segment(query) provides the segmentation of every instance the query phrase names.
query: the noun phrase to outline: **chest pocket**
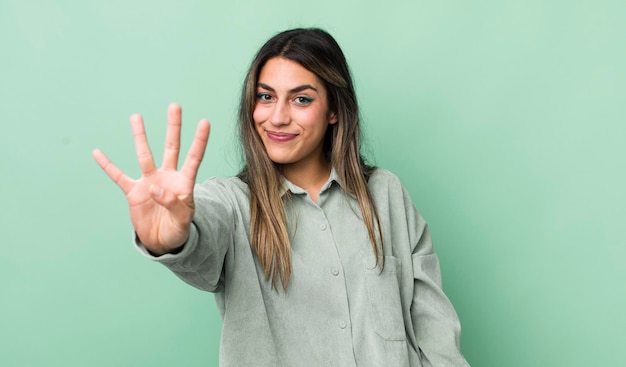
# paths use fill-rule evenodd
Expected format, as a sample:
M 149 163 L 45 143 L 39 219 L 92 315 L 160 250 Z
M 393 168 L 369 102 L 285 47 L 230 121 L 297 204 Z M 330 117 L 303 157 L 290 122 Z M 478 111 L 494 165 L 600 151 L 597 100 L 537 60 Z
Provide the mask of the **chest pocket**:
M 365 275 L 371 314 L 373 325 L 377 333 L 384 339 L 401 341 L 406 340 L 406 334 L 404 324 L 398 279 L 401 264 L 399 260 L 392 256 L 385 256 L 385 264 L 384 269 L 381 273 L 380 267 L 376 266 L 376 258 L 373 256 L 364 258 Z

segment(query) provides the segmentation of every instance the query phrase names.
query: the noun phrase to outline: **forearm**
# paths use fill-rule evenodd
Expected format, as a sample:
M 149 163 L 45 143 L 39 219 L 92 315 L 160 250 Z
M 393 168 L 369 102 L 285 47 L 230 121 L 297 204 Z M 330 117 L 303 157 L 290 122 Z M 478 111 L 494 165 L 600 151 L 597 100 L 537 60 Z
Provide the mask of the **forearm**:
M 200 236 L 196 225 L 192 223 L 188 239 L 183 246 L 179 247 L 179 252 L 175 253 L 168 253 L 158 256 L 151 254 L 135 237 L 135 246 L 141 254 L 150 259 L 164 265 L 185 282 L 199 289 L 211 292 L 215 292 L 221 289 L 220 279 L 223 263 L 223 253 L 213 246 Z

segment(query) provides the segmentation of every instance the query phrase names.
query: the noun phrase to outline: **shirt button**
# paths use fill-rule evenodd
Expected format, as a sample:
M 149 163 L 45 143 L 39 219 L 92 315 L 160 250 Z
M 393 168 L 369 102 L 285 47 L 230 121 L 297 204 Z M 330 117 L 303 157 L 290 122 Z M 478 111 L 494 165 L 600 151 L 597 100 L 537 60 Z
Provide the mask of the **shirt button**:
M 321 224 L 319 228 L 323 231 L 327 229 L 327 226 L 325 224 Z
M 339 323 L 339 327 L 342 329 L 345 329 L 347 326 L 346 322 L 342 321 Z
M 332 267 L 331 272 L 334 276 L 338 276 L 340 272 L 339 273 L 339 269 L 335 268 L 333 268 Z

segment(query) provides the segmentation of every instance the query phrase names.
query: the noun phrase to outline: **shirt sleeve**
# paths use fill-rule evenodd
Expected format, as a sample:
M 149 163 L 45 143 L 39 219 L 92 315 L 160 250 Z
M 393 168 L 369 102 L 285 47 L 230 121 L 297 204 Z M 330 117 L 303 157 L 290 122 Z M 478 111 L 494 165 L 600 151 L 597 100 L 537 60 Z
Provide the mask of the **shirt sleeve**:
M 234 227 L 234 210 L 231 202 L 224 187 L 210 180 L 201 185 L 196 185 L 194 192 L 195 211 L 190 230 L 190 235 L 180 252 L 175 254 L 166 254 L 158 256 L 151 255 L 135 235 L 135 246 L 140 253 L 146 257 L 162 264 L 168 268 L 184 281 L 201 290 L 212 292 L 220 292 L 223 288 L 223 268 L 225 256 L 232 243 Z
M 462 354 L 460 348 L 460 323 L 456 312 L 448 298 L 443 292 L 439 260 L 433 248 L 430 234 L 427 224 L 412 204 L 407 209 L 408 219 L 414 223 L 413 228 L 412 239 L 414 246 L 412 253 L 412 260 L 414 279 L 414 290 L 411 311 L 413 327 L 423 367 L 454 366 L 469 366 Z

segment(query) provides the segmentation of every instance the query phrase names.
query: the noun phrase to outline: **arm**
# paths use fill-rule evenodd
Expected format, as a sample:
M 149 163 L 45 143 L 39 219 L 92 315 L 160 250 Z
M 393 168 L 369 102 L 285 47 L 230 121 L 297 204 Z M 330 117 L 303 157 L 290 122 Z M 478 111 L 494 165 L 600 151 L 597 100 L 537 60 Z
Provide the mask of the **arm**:
M 233 242 L 233 236 L 235 217 L 235 210 L 226 189 L 216 180 L 212 179 L 200 185 L 196 185 L 194 192 L 196 211 L 190 227 L 189 237 L 179 252 L 160 255 L 151 254 L 135 236 L 135 246 L 145 257 L 158 262 L 167 267 L 185 282 L 201 290 L 212 292 L 220 292 L 223 288 L 222 271 L 226 254 Z
M 451 366 L 469 366 L 460 350 L 460 323 L 457 315 L 451 303 L 443 291 L 438 257 L 434 251 L 428 226 L 424 220 L 411 204 L 407 211 L 410 221 L 414 223 L 411 227 L 415 230 L 411 235 L 414 246 L 412 253 L 412 259 L 414 278 L 414 290 L 411 308 L 411 315 L 416 339 L 420 352 L 422 365 L 426 367 Z

